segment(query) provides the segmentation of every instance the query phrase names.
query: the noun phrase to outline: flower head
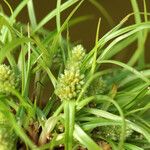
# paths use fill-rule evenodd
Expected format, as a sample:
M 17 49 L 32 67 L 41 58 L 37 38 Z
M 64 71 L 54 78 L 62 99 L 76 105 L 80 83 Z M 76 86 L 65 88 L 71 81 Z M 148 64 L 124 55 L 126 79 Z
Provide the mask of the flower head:
M 66 67 L 63 74 L 62 73 L 58 79 L 58 81 L 55 92 L 60 98 L 62 100 L 68 100 L 75 99 L 80 91 L 81 91 L 82 87 L 84 83 L 84 76 L 85 75 L 81 74 L 80 69 L 81 60 L 82 60 L 85 54 L 85 52 L 84 48 L 80 45 L 77 46 L 72 49 L 72 54 L 71 59 L 69 59 L 66 65 Z
M 17 79 L 15 76 L 14 72 L 9 68 L 11 67 L 4 65 L 6 64 L 1 64 L 0 67 L 0 93 L 9 93 L 9 90 L 10 88 L 13 89 L 11 88 L 15 89 L 17 85 L 18 84 Z
M 72 51 L 72 57 L 73 61 L 77 61 L 78 62 L 82 60 L 84 58 L 85 54 L 85 50 L 82 45 L 78 45 L 74 47 Z

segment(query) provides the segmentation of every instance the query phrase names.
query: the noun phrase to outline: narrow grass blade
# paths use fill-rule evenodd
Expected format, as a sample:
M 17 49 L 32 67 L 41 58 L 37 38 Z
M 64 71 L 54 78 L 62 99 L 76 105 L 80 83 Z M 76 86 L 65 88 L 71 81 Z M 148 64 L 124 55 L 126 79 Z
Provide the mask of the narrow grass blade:
M 96 0 L 89 0 L 89 2 L 95 6 L 102 14 L 106 19 L 108 23 L 109 23 L 111 27 L 115 25 L 115 23 L 111 16 L 110 15 L 104 7 Z
M 27 4 L 28 12 L 31 24 L 32 28 L 35 28 L 37 25 L 36 16 L 35 15 L 33 3 L 33 0 L 29 0 Z
M 141 73 L 135 69 L 121 62 L 113 60 L 109 60 L 99 61 L 99 60 L 96 62 L 101 63 L 108 63 L 115 64 L 124 68 L 128 70 L 144 81 L 149 84 L 150 84 L 150 80 L 147 78 Z
M 0 54 L 0 63 L 3 61 L 6 56 L 6 54 L 10 52 L 15 48 L 23 43 L 26 43 L 31 41 L 31 39 L 23 37 L 24 38 L 15 39 L 8 44 L 3 47 L 3 49 L 1 49 Z
M 57 122 L 58 122 L 58 117 L 56 116 L 52 117 L 54 116 L 51 117 L 47 120 L 46 121 L 42 129 L 42 131 L 39 138 L 38 144 L 41 145 L 45 144 L 47 142 L 47 138 L 49 137 L 51 132 L 54 128 L 55 127 Z
M 49 21 L 54 17 L 55 17 L 57 13 L 57 9 L 54 10 L 48 14 L 45 18 L 43 18 L 34 30 L 34 32 L 35 32 L 42 27 Z M 75 3 L 79 1 L 80 0 L 70 0 L 61 5 L 60 9 L 60 13 L 61 12 L 65 10 L 69 7 L 71 6 Z
M 14 11 L 11 17 L 10 16 L 10 20 L 12 21 L 13 24 L 15 18 L 16 18 L 21 11 L 27 4 L 29 0 L 23 0 L 17 7 Z
M 74 137 L 82 144 L 89 150 L 102 150 L 102 148 L 95 143 L 90 137 L 90 136 L 87 135 L 82 129 L 79 125 L 75 124 L 75 126 Z

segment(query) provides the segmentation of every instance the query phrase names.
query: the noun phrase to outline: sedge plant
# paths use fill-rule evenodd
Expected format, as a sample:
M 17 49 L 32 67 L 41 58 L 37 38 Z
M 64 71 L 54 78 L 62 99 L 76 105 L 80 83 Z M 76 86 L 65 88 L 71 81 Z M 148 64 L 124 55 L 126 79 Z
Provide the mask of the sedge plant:
M 150 95 L 150 65 L 146 62 L 145 55 L 146 50 L 145 46 L 150 28 L 149 13 L 148 13 L 145 0 L 143 0 L 143 10 L 140 10 L 136 0 L 130 0 L 133 12 L 124 18 L 116 25 L 104 7 L 97 0 L 89 0 L 90 4 L 96 6 L 113 28 L 101 37 L 99 36 L 101 19 L 99 19 L 96 31 L 95 45 L 91 50 L 87 51 L 82 44 L 75 44 L 69 40 L 69 29 L 73 25 L 77 24 L 88 19 L 88 16 L 81 16 L 77 18 L 73 18 L 74 13 L 79 10 L 80 5 L 88 1 L 70 0 L 63 3 L 61 0 L 57 0 L 56 7 L 53 11 L 49 12 L 41 21 L 37 22 L 32 0 L 22 0 L 18 6 L 13 10 L 8 2 L 4 0 L 12 15 L 7 16 L 1 6 L 0 17 L 0 150 L 30 149 L 33 150 L 59 149 L 72 150 L 86 149 L 91 150 L 146 150 L 150 149 L 150 105 L 149 101 Z M 134 43 L 137 43 L 137 48 L 126 63 L 114 59 L 115 55 L 122 52 L 126 48 Z M 25 24 L 19 22 L 15 19 L 24 7 L 28 7 L 29 23 Z M 56 30 L 50 32 L 43 26 L 54 18 L 56 18 Z M 75 6 L 64 22 L 61 21 L 61 13 L 74 4 Z M 135 18 L 135 23 L 128 25 L 125 24 L 129 18 Z M 67 33 L 64 38 L 62 33 Z M 111 64 L 104 67 L 103 64 Z M 44 95 L 48 92 L 47 96 Z

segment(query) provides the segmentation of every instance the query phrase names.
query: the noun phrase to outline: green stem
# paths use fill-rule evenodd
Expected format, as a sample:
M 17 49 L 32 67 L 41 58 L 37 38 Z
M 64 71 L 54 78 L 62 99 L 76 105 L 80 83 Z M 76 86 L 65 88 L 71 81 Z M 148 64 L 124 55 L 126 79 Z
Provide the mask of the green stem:
M 65 123 L 65 150 L 72 150 L 73 140 L 74 125 L 75 123 L 75 101 L 65 101 L 64 109 Z
M 53 116 L 57 116 L 62 112 L 64 105 L 64 103 L 62 103 L 54 113 Z
M 70 130 L 69 134 L 70 142 L 68 143 L 70 148 L 69 150 L 72 150 L 73 138 L 74 127 L 75 121 L 75 101 L 71 101 L 69 104 L 69 132 Z

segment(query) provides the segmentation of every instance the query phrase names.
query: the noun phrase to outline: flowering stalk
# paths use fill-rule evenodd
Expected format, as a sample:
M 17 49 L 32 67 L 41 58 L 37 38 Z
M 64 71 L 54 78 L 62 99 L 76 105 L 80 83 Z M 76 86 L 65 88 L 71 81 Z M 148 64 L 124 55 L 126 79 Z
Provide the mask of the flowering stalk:
M 69 100 L 76 99 L 76 98 L 78 94 L 81 90 L 84 83 L 84 74 L 81 74 L 80 69 L 80 65 L 82 61 L 83 57 L 84 59 L 85 52 L 82 46 L 81 45 L 77 45 L 79 46 L 74 47 L 71 54 L 71 57 L 68 61 L 66 65 L 66 67 L 64 71 L 64 74 L 61 74 L 59 78 L 58 77 L 58 81 L 55 92 L 61 100 Z
M 73 100 L 71 101 L 65 101 L 64 108 L 65 125 L 65 140 L 64 138 L 65 146 L 65 150 L 72 150 L 73 140 L 73 136 L 75 121 L 75 101 Z
M 81 90 L 84 83 L 84 74 L 81 73 L 80 66 L 85 55 L 85 51 L 83 47 L 80 45 L 78 45 L 72 49 L 70 58 L 68 59 L 65 70 L 63 75 L 62 73 L 58 79 L 58 81 L 55 92 L 62 101 L 64 101 L 64 108 L 65 126 L 65 150 L 72 150 L 73 138 L 74 127 L 75 121 L 75 105 L 76 101 L 75 101 L 78 95 Z

